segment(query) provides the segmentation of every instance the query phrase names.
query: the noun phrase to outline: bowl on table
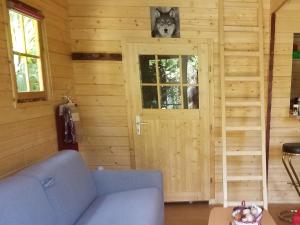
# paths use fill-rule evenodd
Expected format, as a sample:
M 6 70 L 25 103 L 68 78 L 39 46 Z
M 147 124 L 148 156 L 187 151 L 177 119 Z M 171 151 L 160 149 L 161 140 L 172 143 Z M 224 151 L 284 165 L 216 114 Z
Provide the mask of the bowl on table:
M 234 208 L 232 214 L 233 220 L 232 224 L 235 225 L 260 225 L 263 213 L 263 209 L 260 207 L 254 204 L 247 206 L 246 205 L 244 201 L 243 201 L 241 206 L 238 206 Z

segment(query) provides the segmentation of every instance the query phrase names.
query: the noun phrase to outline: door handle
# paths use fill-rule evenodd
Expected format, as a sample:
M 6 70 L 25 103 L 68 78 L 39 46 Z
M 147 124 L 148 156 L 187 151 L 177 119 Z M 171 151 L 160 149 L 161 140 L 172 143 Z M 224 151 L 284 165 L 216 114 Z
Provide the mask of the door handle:
M 141 135 L 141 125 L 147 125 L 148 123 L 147 122 L 143 122 L 142 123 L 141 118 L 138 114 L 136 117 L 135 125 L 136 123 L 136 129 L 137 135 Z

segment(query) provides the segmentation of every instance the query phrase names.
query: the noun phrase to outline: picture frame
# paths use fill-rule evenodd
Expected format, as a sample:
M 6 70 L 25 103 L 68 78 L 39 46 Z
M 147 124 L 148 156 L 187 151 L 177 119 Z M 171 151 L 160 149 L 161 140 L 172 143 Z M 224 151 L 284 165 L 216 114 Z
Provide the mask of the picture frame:
M 154 38 L 180 38 L 180 25 L 179 12 L 179 8 L 177 7 L 150 7 L 151 27 L 151 36 Z

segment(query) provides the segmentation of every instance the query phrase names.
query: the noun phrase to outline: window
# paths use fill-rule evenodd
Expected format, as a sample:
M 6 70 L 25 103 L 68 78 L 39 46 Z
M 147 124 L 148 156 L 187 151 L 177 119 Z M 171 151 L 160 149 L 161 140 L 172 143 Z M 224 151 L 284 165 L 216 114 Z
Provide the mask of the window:
M 294 36 L 293 49 L 292 56 L 293 54 L 292 66 L 291 83 L 290 102 L 290 109 L 294 111 L 295 115 L 299 116 L 298 115 L 299 111 L 298 99 L 300 96 L 300 35 L 299 33 L 295 33 Z M 293 107 L 297 107 L 293 109 Z
M 198 72 L 198 57 L 193 55 L 140 55 L 139 58 L 140 62 L 141 86 L 143 108 L 162 109 L 199 109 L 199 95 Z
M 43 17 L 41 16 L 40 12 L 16 0 L 9 0 L 9 13 L 10 27 L 12 42 L 12 48 L 14 68 L 14 74 L 17 98 L 18 102 L 45 100 L 46 98 L 46 92 L 44 84 L 43 61 L 42 53 L 40 21 Z

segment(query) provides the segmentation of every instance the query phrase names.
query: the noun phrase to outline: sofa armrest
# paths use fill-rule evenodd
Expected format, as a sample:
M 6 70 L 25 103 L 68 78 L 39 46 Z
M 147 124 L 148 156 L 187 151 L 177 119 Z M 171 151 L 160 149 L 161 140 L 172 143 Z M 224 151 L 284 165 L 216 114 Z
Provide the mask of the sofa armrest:
M 107 170 L 99 170 L 91 172 L 96 184 L 98 195 L 110 194 L 111 193 L 125 191 L 142 188 L 156 187 L 163 192 L 163 186 L 162 173 L 158 171 L 152 171 L 130 170 L 121 171 Z

